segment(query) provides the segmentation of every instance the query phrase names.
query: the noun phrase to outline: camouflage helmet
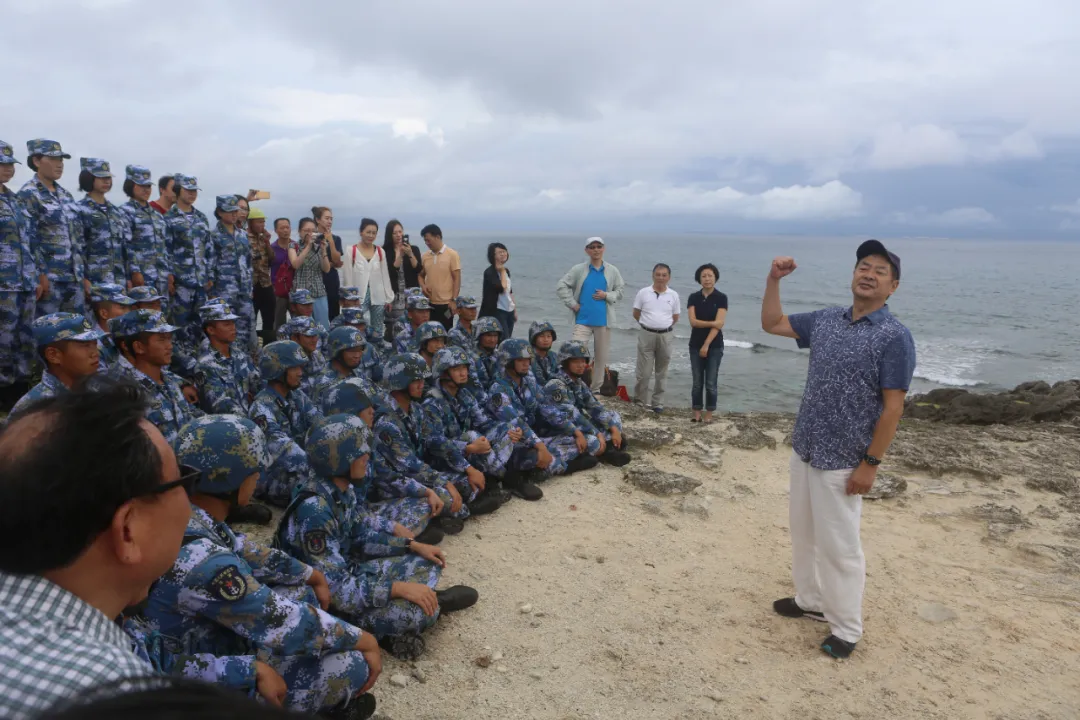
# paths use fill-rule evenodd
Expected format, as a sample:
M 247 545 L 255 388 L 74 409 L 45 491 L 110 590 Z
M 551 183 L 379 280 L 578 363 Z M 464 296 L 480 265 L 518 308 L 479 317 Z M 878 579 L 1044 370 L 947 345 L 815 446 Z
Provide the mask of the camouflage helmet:
M 471 361 L 468 352 L 462 348 L 455 346 L 448 346 L 437 351 L 434 356 L 432 368 L 432 375 L 436 378 L 441 378 L 445 372 L 454 367 L 465 365 L 470 367 Z
M 254 422 L 247 418 L 235 415 L 226 414 L 222 415 L 207 415 L 188 422 L 179 430 L 174 447 L 178 463 L 202 471 L 194 487 L 196 492 L 211 494 L 227 494 L 240 488 L 246 478 L 263 469 L 269 462 L 264 435 Z
M 389 390 L 394 391 L 401 391 L 406 389 L 413 381 L 425 379 L 431 375 L 426 361 L 421 355 L 414 353 L 393 355 L 387 363 L 384 375 L 384 380 Z
M 546 321 L 534 321 L 530 326 L 528 335 L 530 344 L 536 345 L 535 344 L 536 337 L 543 332 L 550 332 L 552 336 L 552 340 L 554 343 L 557 339 L 557 335 L 555 330 L 551 323 Z
M 526 340 L 518 338 L 512 338 L 504 341 L 500 344 L 497 351 L 498 355 L 498 366 L 505 368 L 515 360 L 524 359 L 532 360 L 534 356 L 533 350 L 531 346 Z
M 570 388 L 563 379 L 557 377 L 547 382 L 542 388 L 545 398 L 551 403 L 557 405 L 561 405 L 569 403 L 573 404 L 573 395 Z
M 486 316 L 478 319 L 472 323 L 473 337 L 478 340 L 482 334 L 489 333 L 498 333 L 501 339 L 503 331 L 502 327 L 498 320 L 494 317 Z
M 371 432 L 364 421 L 354 415 L 340 413 L 331 415 L 320 421 L 311 429 L 306 442 L 306 452 L 309 464 L 313 472 L 322 477 L 349 477 L 352 462 L 363 456 L 371 454 Z
M 563 343 L 560 347 L 557 353 L 557 361 L 560 366 L 568 360 L 578 358 L 590 360 L 591 358 L 588 348 L 584 342 L 575 340 L 571 340 Z
M 263 380 L 268 382 L 282 379 L 288 369 L 295 367 L 303 367 L 308 363 L 308 359 L 299 344 L 290 340 L 277 341 L 263 347 L 259 359 L 259 370 Z
M 368 326 L 367 319 L 362 308 L 350 307 L 340 309 L 340 313 L 331 322 L 331 327 L 338 327 L 344 325 L 349 325 L 353 326 L 358 325 Z
M 331 360 L 336 359 L 341 352 L 354 348 L 365 348 L 367 343 L 363 333 L 351 326 L 342 326 L 336 328 L 329 333 L 327 343 L 328 355 Z
M 371 399 L 364 385 L 364 381 L 356 377 L 350 377 L 333 384 L 332 386 L 325 390 L 322 396 L 322 411 L 327 416 L 342 413 L 357 416 L 366 409 L 373 407 Z
M 441 338 L 446 340 L 448 336 L 444 327 L 439 321 L 430 321 L 422 324 L 416 329 L 413 340 L 413 344 L 418 350 L 423 351 L 427 342 L 434 339 Z

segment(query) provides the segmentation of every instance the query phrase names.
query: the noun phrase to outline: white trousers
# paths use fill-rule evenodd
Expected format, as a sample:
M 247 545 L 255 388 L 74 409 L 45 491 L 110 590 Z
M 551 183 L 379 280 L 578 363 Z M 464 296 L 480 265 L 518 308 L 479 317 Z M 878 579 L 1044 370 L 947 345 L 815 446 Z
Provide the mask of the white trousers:
M 608 327 L 590 326 L 575 324 L 572 333 L 572 340 L 584 342 L 588 347 L 588 343 L 591 338 L 594 344 L 594 350 L 592 358 L 593 367 L 591 388 L 594 392 L 598 391 L 604 381 L 610 338 L 610 331 Z
M 865 581 L 865 560 L 860 541 L 862 495 L 846 495 L 845 487 L 852 470 L 825 471 L 814 469 L 793 452 L 790 462 L 790 494 L 789 521 L 792 544 L 792 569 L 797 603 L 803 610 L 823 612 L 834 636 L 849 642 L 858 642 L 862 635 L 862 599 Z

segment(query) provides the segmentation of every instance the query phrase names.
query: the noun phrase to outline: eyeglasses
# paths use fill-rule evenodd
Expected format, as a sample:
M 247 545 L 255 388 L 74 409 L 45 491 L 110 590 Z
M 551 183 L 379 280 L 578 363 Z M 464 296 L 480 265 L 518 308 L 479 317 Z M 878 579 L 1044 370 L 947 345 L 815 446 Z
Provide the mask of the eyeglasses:
M 143 497 L 159 495 L 167 492 L 177 487 L 183 487 L 186 493 L 190 496 L 193 494 L 196 484 L 201 477 L 202 471 L 191 466 L 180 465 L 180 478 L 177 480 L 161 484 L 157 486 L 152 490 L 141 494 L 139 497 Z

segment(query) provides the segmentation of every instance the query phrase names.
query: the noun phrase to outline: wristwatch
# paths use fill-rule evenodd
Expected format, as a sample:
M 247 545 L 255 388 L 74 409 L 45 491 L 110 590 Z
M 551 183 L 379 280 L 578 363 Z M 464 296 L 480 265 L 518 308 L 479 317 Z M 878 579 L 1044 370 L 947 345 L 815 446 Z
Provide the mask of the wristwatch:
M 409 549 L 411 549 L 411 547 L 413 543 L 413 539 L 409 538 L 405 538 L 405 547 Z
M 861 460 L 871 466 L 876 466 L 880 465 L 881 461 L 880 459 L 865 452 Z

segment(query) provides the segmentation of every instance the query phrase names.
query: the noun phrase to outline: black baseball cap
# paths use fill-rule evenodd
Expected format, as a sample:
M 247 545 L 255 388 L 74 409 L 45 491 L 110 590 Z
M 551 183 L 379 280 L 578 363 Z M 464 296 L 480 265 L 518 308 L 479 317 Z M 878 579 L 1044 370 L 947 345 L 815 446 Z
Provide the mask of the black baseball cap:
M 875 255 L 887 257 L 895 272 L 896 278 L 899 281 L 901 273 L 901 262 L 899 256 L 887 250 L 883 243 L 875 239 L 871 239 L 862 243 L 858 248 L 856 252 L 857 261 L 860 261 L 866 257 Z

